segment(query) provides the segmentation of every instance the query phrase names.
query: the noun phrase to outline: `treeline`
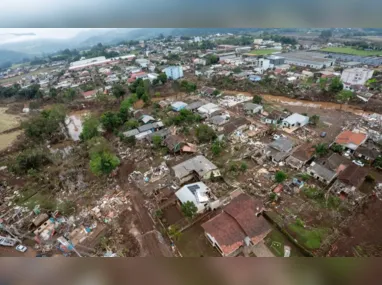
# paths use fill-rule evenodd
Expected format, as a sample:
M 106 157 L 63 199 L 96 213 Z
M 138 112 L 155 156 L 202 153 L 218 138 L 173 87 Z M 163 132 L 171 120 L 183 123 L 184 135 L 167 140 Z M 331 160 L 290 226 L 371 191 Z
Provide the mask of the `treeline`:
M 252 45 L 253 43 L 254 38 L 252 36 L 248 36 L 244 35 L 243 36 L 237 37 L 232 36 L 225 39 L 217 40 L 216 43 L 219 44 L 236 45 L 241 46 Z
M 271 34 L 267 32 L 265 32 L 259 37 L 265 40 L 272 40 L 276 42 L 279 42 L 283 44 L 287 44 L 294 45 L 298 44 L 298 41 L 294 38 L 283 36 L 276 34 Z
M 13 86 L 7 87 L 0 86 L 0 99 L 3 98 L 17 97 L 25 99 L 31 99 L 40 98 L 44 95 L 40 89 L 40 85 L 38 84 L 33 84 L 26 88 L 21 88 L 20 84 L 14 84 Z

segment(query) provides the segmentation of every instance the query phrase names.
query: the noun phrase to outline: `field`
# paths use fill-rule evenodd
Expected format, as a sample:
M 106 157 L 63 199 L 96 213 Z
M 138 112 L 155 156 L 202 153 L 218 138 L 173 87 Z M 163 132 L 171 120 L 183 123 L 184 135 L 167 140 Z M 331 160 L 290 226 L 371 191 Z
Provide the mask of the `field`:
M 369 51 L 359 50 L 349 47 L 330 47 L 322 49 L 322 51 L 337 53 L 341 53 L 346 54 L 361 56 L 373 56 L 382 55 L 382 51 Z
M 277 52 L 280 50 L 272 49 L 257 49 L 259 50 L 254 50 L 250 52 L 251 54 L 262 55 L 269 55 L 275 52 Z

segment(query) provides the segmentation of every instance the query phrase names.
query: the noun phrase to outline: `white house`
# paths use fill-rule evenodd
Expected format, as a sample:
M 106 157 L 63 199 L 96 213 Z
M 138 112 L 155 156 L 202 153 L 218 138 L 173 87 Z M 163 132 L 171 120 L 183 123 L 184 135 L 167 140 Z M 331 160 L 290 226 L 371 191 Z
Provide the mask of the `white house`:
M 183 70 L 182 66 L 171 66 L 164 69 L 163 70 L 164 73 L 166 73 L 167 77 L 170 79 L 176 80 L 183 77 Z
M 187 202 L 193 202 L 196 207 L 197 207 L 197 213 L 201 213 L 204 212 L 210 201 L 209 193 L 210 191 L 208 187 L 202 182 L 198 182 L 194 183 L 185 185 L 176 192 L 175 194 L 181 204 L 183 204 Z
M 342 82 L 352 85 L 364 85 L 368 79 L 370 79 L 373 75 L 374 71 L 369 69 L 363 68 L 352 68 L 350 69 L 346 69 L 342 71 L 341 78 Z
M 296 113 L 293 114 L 283 120 L 282 125 L 284 127 L 290 128 L 293 127 L 301 127 L 307 125 L 309 122 L 309 117 Z

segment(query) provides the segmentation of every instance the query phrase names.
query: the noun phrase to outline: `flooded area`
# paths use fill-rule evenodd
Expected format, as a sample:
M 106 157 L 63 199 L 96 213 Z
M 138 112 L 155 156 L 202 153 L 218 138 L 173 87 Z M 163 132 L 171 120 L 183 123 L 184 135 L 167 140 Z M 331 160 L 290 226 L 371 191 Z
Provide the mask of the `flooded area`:
M 91 113 L 85 110 L 83 111 L 77 111 L 70 113 L 68 117 L 66 119 L 66 125 L 70 136 L 72 140 L 77 141 L 81 140 L 80 139 L 80 135 L 82 131 L 82 123 L 83 117 Z

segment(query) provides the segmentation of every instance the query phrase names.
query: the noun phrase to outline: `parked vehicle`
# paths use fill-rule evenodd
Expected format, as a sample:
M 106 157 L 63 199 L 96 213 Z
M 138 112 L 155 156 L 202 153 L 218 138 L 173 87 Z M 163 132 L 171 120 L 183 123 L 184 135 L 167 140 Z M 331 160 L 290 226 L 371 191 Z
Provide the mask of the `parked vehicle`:
M 358 160 L 353 160 L 352 162 L 357 165 L 361 167 L 365 166 L 364 165 L 364 163 Z
M 280 139 L 280 135 L 274 134 L 273 137 L 274 140 L 276 140 Z
M 15 249 L 20 252 L 26 252 L 27 251 L 27 247 L 23 245 L 17 245 Z
M 319 135 L 323 138 L 326 137 L 327 133 L 325 132 L 323 132 Z

